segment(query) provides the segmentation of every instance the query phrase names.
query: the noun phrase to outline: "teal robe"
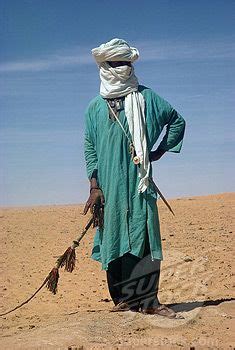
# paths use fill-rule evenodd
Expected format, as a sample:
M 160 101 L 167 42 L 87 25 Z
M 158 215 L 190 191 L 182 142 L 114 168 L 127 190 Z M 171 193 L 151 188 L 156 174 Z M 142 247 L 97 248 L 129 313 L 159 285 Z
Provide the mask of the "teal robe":
M 137 166 L 132 162 L 129 150 L 129 142 L 119 124 L 109 118 L 109 113 L 107 103 L 100 95 L 91 101 L 86 112 L 85 133 L 85 140 L 84 147 L 87 173 L 89 180 L 94 170 L 98 170 L 98 183 L 103 192 L 105 200 L 104 213 L 104 228 L 96 230 L 91 258 L 102 263 L 102 269 L 107 270 L 109 263 L 128 252 L 139 257 L 143 256 L 146 232 L 148 232 L 152 260 L 157 259 L 162 260 L 162 251 L 158 212 L 156 203 L 157 195 L 151 186 L 143 193 L 138 194 L 138 189 L 139 178 L 137 172 Z M 162 130 L 166 125 L 166 132 L 160 144 L 160 148 L 166 151 L 180 152 L 184 135 L 185 123 L 184 119 L 163 99 L 150 89 L 139 85 L 139 90 L 144 97 L 147 133 L 147 146 L 150 153 Z M 131 138 L 124 110 L 119 115 L 120 121 Z M 152 176 L 152 165 L 149 175 Z

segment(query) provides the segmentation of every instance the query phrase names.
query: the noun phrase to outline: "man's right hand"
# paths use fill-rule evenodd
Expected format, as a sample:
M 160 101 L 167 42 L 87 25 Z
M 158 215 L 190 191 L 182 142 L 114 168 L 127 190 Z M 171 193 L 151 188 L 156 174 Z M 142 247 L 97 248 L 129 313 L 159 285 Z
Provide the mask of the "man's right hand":
M 83 214 L 86 215 L 89 209 L 90 209 L 91 212 L 93 215 L 95 206 L 99 207 L 103 206 L 105 202 L 103 193 L 101 189 L 91 189 L 90 195 L 85 205 Z

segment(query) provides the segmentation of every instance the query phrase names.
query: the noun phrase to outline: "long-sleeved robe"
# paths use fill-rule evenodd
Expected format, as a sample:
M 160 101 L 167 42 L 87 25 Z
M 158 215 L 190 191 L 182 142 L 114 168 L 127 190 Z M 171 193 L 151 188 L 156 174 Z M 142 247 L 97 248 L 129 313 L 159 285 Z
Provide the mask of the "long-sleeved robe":
M 123 255 L 128 252 L 139 257 L 143 256 L 146 232 L 148 232 L 152 260 L 157 259 L 162 260 L 162 252 L 158 212 L 156 203 L 157 195 L 154 190 L 150 187 L 143 193 L 138 194 L 137 190 L 139 181 L 137 166 L 132 162 L 129 150 L 129 141 L 118 123 L 110 119 L 107 103 L 101 96 L 97 96 L 89 105 L 86 112 L 85 141 L 84 146 L 87 174 L 90 179 L 93 171 L 98 170 L 98 183 L 103 192 L 105 200 L 104 213 L 104 228 L 96 230 L 91 258 L 102 263 L 102 269 L 107 270 L 109 262 Z M 159 146 L 163 151 L 180 152 L 184 135 L 185 121 L 171 106 L 168 102 L 163 99 L 150 89 L 139 85 L 139 90 L 144 97 L 145 101 L 146 129 L 148 150 L 151 151 L 165 125 L 166 125 L 166 132 Z M 124 110 L 119 113 L 119 119 L 131 139 Z M 151 166 L 150 177 L 152 172 Z

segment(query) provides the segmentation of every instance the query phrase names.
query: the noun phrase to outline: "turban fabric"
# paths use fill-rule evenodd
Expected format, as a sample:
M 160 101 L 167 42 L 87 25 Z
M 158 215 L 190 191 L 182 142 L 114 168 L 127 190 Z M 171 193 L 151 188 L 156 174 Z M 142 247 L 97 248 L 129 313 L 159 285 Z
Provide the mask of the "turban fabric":
M 111 67 L 108 63 L 110 61 L 127 61 L 132 63 L 139 58 L 139 53 L 137 49 L 129 46 L 129 44 L 124 40 L 115 38 L 108 42 L 103 44 L 96 48 L 92 49 L 92 54 L 96 61 L 99 67 L 101 83 L 100 88 L 100 93 L 102 97 L 107 99 L 125 96 L 125 114 L 127 118 L 129 129 L 135 149 L 136 155 L 140 158 L 140 163 L 138 169 L 138 175 L 140 178 L 138 189 L 139 194 L 145 192 L 149 184 L 149 176 L 150 166 L 146 136 L 145 113 L 145 102 L 143 96 L 138 90 L 138 80 L 134 73 L 134 67 L 126 65 L 119 66 L 115 68 Z
M 96 48 L 92 49 L 92 54 L 98 64 L 106 61 L 127 61 L 132 63 L 139 58 L 139 53 L 137 49 L 133 47 L 130 47 L 127 42 L 121 39 L 116 38 L 104 44 L 103 44 Z

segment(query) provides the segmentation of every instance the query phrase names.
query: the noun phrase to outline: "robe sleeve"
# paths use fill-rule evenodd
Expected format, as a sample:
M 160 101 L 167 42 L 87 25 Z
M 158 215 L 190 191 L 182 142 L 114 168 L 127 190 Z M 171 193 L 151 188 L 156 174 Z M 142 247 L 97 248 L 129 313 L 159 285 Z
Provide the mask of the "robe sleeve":
M 167 151 L 178 153 L 180 152 L 182 146 L 185 129 L 185 121 L 179 113 L 173 109 L 170 110 L 168 116 L 169 119 L 166 125 L 166 132 L 159 146 L 160 149 Z
M 90 180 L 94 171 L 97 171 L 97 163 L 98 163 L 96 150 L 95 143 L 95 137 L 94 126 L 91 119 L 91 113 L 90 108 L 88 108 L 85 115 L 85 134 L 84 147 L 84 151 L 86 166 L 87 175 Z
M 157 101 L 158 109 L 156 114 L 158 115 L 157 120 L 159 124 L 159 129 L 162 130 L 166 125 L 166 131 L 164 136 L 162 140 L 159 145 L 159 149 L 166 151 L 178 153 L 180 152 L 182 146 L 185 129 L 185 121 L 181 115 L 166 101 L 157 95 Z

